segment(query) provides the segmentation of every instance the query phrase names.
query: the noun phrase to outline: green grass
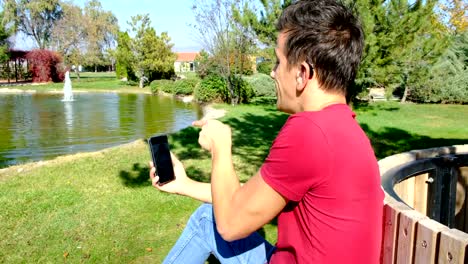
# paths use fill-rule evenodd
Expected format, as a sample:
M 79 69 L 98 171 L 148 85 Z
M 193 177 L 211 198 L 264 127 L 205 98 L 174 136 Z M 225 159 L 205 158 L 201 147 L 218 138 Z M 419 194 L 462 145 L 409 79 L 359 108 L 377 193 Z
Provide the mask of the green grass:
M 82 157 L 39 167 L 26 166 L 25 171 L 20 173 L 14 172 L 0 184 L 0 232 L 2 236 L 0 243 L 0 263 L 35 263 L 39 262 L 58 263 L 66 259 L 71 263 L 87 262 L 94 263 L 126 263 L 130 262 L 141 263 L 160 263 L 164 255 L 175 241 L 177 235 L 182 229 L 188 217 L 188 213 L 198 206 L 197 202 L 187 198 L 169 195 L 155 191 L 147 180 L 148 172 L 146 162 L 150 158 L 145 144 L 141 141 L 134 144 L 109 150 L 97 155 L 84 154 Z
M 72 82 L 72 87 L 74 91 L 105 92 L 109 91 L 116 92 L 132 93 L 151 92 L 149 86 L 142 89 L 138 87 L 138 84 L 131 85 L 127 82 L 121 81 L 116 78 L 115 72 L 84 72 L 80 73 L 80 78 L 73 72 L 70 73 L 70 78 Z M 62 83 L 44 83 L 42 84 L 35 84 L 13 85 L 8 88 L 12 88 L 24 90 L 34 90 L 38 92 L 62 92 L 64 84 Z
M 430 104 L 426 105 L 408 104 L 400 104 L 396 102 L 389 102 L 387 103 L 379 103 L 367 105 L 355 105 L 355 110 L 358 115 L 357 119 L 371 140 L 376 153 L 377 157 L 382 158 L 394 154 L 415 149 L 421 149 L 440 146 L 444 146 L 462 144 L 468 144 L 468 105 L 440 105 Z
M 0 170 L 0 252 L 0 263 L 81 263 L 160 263 L 178 237 L 191 213 L 200 203 L 188 198 L 159 192 L 152 187 L 148 178 L 147 162 L 150 158 L 147 144 L 142 140 L 130 144 L 110 149 L 97 153 L 88 153 L 58 158 L 46 163 L 34 163 Z M 376 148 L 376 154 L 380 157 L 417 148 L 425 148 L 455 144 L 468 144 L 468 106 L 458 105 L 423 105 L 388 103 L 366 105 L 355 105 L 359 120 Z M 228 113 L 222 120 L 233 128 L 234 161 L 239 177 L 244 181 L 254 174 L 261 164 L 274 138 L 288 116 L 280 113 L 272 106 L 235 106 L 221 105 Z M 197 141 L 198 129 L 187 128 L 170 136 L 171 147 L 183 162 L 189 175 L 197 180 L 208 181 L 210 170 L 210 156 L 199 148 Z M 259 231 L 271 242 L 276 242 L 276 226 L 274 222 Z

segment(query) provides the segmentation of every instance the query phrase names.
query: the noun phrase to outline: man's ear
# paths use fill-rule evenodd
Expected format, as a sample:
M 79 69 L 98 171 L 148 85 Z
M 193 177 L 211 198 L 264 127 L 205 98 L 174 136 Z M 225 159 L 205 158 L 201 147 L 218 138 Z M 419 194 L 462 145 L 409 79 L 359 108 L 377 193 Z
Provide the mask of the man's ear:
M 308 65 L 305 61 L 301 63 L 298 69 L 298 71 L 296 79 L 296 88 L 298 91 L 302 91 L 307 85 L 308 81 L 310 81 L 310 79 L 308 77 L 310 73 L 309 72 L 309 67 Z

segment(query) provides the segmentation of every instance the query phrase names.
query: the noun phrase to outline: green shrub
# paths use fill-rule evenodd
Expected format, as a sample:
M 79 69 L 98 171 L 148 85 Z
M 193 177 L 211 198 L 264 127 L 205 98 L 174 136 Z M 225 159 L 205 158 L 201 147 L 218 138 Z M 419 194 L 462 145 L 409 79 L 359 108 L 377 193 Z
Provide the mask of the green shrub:
M 442 76 L 434 79 L 427 83 L 427 85 L 423 87 L 419 87 L 411 90 L 408 99 L 412 101 L 418 102 L 431 103 L 468 103 L 468 69 L 458 74 L 454 75 Z
M 224 102 L 227 98 L 227 90 L 226 83 L 221 76 L 212 74 L 206 77 L 196 86 L 195 91 L 195 97 L 197 101 L 204 102 L 210 102 L 217 101 Z
M 179 95 L 189 95 L 194 93 L 194 90 L 196 86 L 200 81 L 200 80 L 196 78 L 192 78 L 190 79 L 186 79 L 178 80 L 174 83 L 173 92 L 174 94 Z
M 173 93 L 174 91 L 174 81 L 170 80 L 166 80 L 162 79 L 164 80 L 155 80 L 150 83 L 150 87 L 153 93 L 156 93 L 161 91 L 167 93 Z
M 274 62 L 270 60 L 266 60 L 257 64 L 257 71 L 258 73 L 262 73 L 268 75 L 269 75 L 272 70 L 274 66 Z
M 272 105 L 276 104 L 277 100 L 277 98 L 275 97 L 254 97 L 249 103 L 253 105 Z
M 237 75 L 234 75 L 230 77 L 230 82 L 232 86 L 232 88 L 234 92 L 238 98 L 238 103 L 248 103 L 251 98 L 254 97 L 255 94 L 253 89 L 249 82 L 245 81 L 241 76 Z
M 136 86 L 140 85 L 139 84 L 138 82 L 131 80 L 127 80 L 129 81 L 120 81 L 120 85 Z
M 275 83 L 273 79 L 268 75 L 260 73 L 258 74 L 244 77 L 244 78 L 252 87 L 255 94 L 255 97 L 275 97 L 276 95 Z

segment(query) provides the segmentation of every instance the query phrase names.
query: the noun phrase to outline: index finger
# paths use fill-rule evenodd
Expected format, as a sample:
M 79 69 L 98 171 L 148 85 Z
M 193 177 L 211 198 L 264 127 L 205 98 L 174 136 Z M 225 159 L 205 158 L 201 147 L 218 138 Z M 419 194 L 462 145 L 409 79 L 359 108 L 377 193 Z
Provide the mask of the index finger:
M 207 124 L 207 120 L 199 120 L 192 122 L 192 124 L 193 126 L 201 128 L 202 127 Z

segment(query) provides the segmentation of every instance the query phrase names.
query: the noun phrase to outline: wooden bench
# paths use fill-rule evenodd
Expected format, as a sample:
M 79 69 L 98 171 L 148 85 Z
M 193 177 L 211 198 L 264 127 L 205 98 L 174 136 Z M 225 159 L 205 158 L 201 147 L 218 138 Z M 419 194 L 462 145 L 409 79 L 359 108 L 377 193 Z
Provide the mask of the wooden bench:
M 386 192 L 383 214 L 384 215 L 381 263 L 386 264 L 400 263 L 405 264 L 415 263 L 419 264 L 444 263 L 454 263 L 461 264 L 468 263 L 468 234 L 456 229 L 452 229 L 427 217 L 424 209 L 427 201 L 427 189 L 426 185 L 427 175 L 420 175 L 420 177 L 415 177 L 398 184 L 394 188 L 399 197 L 393 197 Z M 379 161 L 381 175 L 396 167 L 415 160 L 450 153 L 468 153 L 468 145 L 413 151 L 399 154 L 385 158 Z M 395 198 L 403 198 L 404 203 Z M 468 218 L 468 210 L 464 211 Z M 465 196 L 465 206 L 468 201 Z

